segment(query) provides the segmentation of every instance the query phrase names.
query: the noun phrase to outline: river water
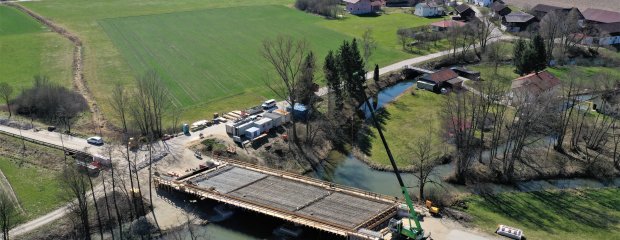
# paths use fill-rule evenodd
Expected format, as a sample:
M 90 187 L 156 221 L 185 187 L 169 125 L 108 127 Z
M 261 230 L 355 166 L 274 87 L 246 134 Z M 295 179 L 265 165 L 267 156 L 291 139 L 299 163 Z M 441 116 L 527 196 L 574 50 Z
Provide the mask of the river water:
M 381 171 L 372 169 L 360 160 L 351 155 L 344 155 L 333 151 L 324 168 L 311 176 L 339 184 L 358 188 L 383 194 L 401 197 L 400 189 L 394 173 L 390 171 Z M 282 239 L 272 235 L 272 230 L 280 226 L 283 222 L 263 216 L 237 210 L 232 218 L 222 222 L 209 224 L 201 228 L 200 232 L 208 235 L 210 239 L 225 240 L 266 239 Z M 510 191 L 532 191 L 548 189 L 561 189 L 583 187 L 591 187 L 596 188 L 610 186 L 620 186 L 620 177 L 610 184 L 605 184 L 589 179 L 566 179 L 530 181 L 518 183 L 514 186 L 507 186 L 490 184 L 491 189 L 497 192 Z M 371 98 L 371 104 L 377 99 L 379 108 L 390 102 L 414 85 L 414 81 L 407 81 L 396 84 L 381 91 L 375 98 Z M 469 192 L 466 187 L 453 185 L 443 182 L 443 178 L 451 175 L 455 167 L 451 164 L 446 164 L 437 167 L 432 177 L 433 181 L 442 182 L 442 191 L 459 192 Z M 417 180 L 412 173 L 401 173 L 406 186 L 415 187 L 410 189 L 410 193 L 416 193 Z M 320 232 L 304 229 L 303 239 L 331 239 L 335 236 L 326 236 Z M 548 137 L 543 139 L 540 144 L 553 144 L 554 138 Z M 363 105 L 362 110 L 370 117 L 367 107 Z M 483 152 L 483 158 L 489 158 L 488 152 Z M 427 190 L 438 186 L 429 185 Z

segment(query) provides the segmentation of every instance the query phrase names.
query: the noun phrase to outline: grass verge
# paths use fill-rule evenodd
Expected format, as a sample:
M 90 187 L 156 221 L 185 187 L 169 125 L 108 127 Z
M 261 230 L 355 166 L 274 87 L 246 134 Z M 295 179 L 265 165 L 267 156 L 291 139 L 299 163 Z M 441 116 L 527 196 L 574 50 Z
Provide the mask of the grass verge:
M 486 196 L 472 196 L 467 199 L 469 208 L 465 211 L 474 217 L 474 224 L 488 232 L 494 232 L 499 224 L 507 225 L 523 229 L 527 239 L 616 239 L 620 234 L 620 188 L 608 188 L 606 189 L 595 189 L 529 192 L 525 193 L 504 193 Z

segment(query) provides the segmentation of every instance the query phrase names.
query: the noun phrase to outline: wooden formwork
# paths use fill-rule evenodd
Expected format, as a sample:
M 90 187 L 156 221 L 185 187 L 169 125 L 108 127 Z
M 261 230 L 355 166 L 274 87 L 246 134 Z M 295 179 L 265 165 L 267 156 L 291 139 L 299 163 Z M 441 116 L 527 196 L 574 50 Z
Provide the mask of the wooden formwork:
M 163 178 L 155 177 L 156 186 L 180 191 L 194 195 L 202 199 L 209 199 L 213 200 L 256 212 L 327 232 L 346 237 L 353 237 L 357 239 L 364 239 L 364 235 L 356 232 L 361 228 L 373 229 L 393 217 L 397 211 L 397 206 L 401 203 L 396 198 L 339 185 L 291 173 L 266 168 L 254 165 L 226 159 L 225 163 L 214 169 L 192 176 L 187 177 L 181 181 L 173 180 L 168 180 Z M 326 189 L 332 192 L 338 192 L 362 199 L 367 199 L 388 204 L 388 207 L 360 224 L 353 227 L 323 220 L 309 215 L 283 209 L 279 209 L 272 206 L 237 196 L 218 192 L 212 189 L 205 189 L 188 183 L 188 181 L 201 175 L 207 173 L 220 169 L 227 166 L 231 166 L 243 168 L 309 185 Z

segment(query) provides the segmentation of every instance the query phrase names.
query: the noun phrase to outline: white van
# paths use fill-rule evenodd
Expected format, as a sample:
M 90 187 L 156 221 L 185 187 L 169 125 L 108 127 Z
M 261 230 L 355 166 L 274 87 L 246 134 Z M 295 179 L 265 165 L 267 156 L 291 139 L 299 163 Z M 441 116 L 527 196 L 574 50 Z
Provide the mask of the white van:
M 265 111 L 266 110 L 267 110 L 272 108 L 276 106 L 276 102 L 275 99 L 271 99 L 266 101 L 261 105 Z

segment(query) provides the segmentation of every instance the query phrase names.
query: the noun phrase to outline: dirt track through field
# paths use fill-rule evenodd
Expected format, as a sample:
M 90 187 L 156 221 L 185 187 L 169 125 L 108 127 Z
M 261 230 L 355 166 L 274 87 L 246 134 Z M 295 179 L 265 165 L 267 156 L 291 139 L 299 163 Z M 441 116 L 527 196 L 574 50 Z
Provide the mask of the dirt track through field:
M 21 5 L 10 2 L 6 2 L 5 5 L 13 7 L 27 14 L 35 19 L 55 32 L 66 38 L 74 44 L 73 59 L 72 67 L 73 77 L 72 81 L 75 89 L 85 98 L 88 103 L 92 116 L 92 122 L 103 129 L 107 129 L 107 123 L 94 97 L 88 88 L 83 75 L 83 45 L 81 40 L 79 37 L 40 15 Z
M 10 183 L 6 177 L 0 169 L 0 191 L 7 193 L 15 205 L 21 213 L 25 213 Z
M 544 4 L 565 7 L 577 7 L 580 11 L 584 11 L 588 8 L 595 8 L 607 10 L 620 12 L 620 1 L 616 0 L 504 0 L 507 4 L 514 5 L 521 8 L 525 6 L 533 7 L 538 4 Z

